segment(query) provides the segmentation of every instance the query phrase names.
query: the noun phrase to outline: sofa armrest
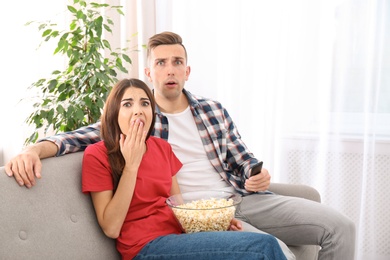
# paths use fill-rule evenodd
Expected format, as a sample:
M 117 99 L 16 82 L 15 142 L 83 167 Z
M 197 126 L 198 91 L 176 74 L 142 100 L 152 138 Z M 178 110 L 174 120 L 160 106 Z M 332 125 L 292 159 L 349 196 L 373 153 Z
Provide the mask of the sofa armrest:
M 271 183 L 269 190 L 277 194 L 287 196 L 291 196 L 303 198 L 315 201 L 320 203 L 321 201 L 321 197 L 319 192 L 314 188 L 310 186 L 301 184 L 297 184 L 275 183 Z

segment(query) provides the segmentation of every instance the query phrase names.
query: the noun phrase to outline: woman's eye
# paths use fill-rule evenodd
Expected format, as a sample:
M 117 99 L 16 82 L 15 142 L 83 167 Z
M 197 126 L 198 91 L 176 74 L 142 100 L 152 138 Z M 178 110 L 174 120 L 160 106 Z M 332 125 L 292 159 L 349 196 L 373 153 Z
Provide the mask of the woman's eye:
M 149 106 L 151 104 L 149 102 L 145 101 L 144 103 L 143 101 L 143 106 Z
M 131 103 L 129 102 L 127 102 L 122 105 L 125 107 L 131 107 Z

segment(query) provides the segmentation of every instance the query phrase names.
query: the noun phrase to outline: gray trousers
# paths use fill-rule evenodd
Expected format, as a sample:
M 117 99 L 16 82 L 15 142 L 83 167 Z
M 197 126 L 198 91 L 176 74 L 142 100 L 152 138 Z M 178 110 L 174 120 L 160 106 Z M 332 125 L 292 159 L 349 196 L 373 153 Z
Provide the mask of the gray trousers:
M 280 240 L 281 239 L 276 238 L 283 252 L 287 259 L 288 260 L 296 260 L 296 259 L 295 255 L 291 251 L 285 243 Z M 242 220 L 243 230 L 244 231 L 246 231 L 260 233 L 266 233 L 243 221 Z
M 318 260 L 332 260 L 336 259 L 349 260 L 354 260 L 355 244 L 355 225 L 349 218 L 330 207 L 320 203 L 305 199 L 294 197 L 271 194 L 255 194 L 243 197 L 241 204 L 237 207 L 236 218 L 241 220 L 264 232 L 271 234 L 288 245 L 294 246 L 301 245 L 319 245 L 321 249 L 318 256 Z M 289 252 L 283 248 L 283 243 L 280 243 L 287 257 L 289 260 Z M 247 226 L 248 231 L 253 231 L 251 227 L 245 224 L 244 231 Z

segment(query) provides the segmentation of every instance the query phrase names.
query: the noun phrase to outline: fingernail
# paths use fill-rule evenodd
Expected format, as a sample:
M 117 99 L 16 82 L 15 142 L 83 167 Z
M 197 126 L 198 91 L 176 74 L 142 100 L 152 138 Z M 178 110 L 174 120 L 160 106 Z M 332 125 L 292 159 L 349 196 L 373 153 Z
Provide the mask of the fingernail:
M 21 181 L 20 181 L 17 183 L 21 186 L 23 186 L 25 184 Z

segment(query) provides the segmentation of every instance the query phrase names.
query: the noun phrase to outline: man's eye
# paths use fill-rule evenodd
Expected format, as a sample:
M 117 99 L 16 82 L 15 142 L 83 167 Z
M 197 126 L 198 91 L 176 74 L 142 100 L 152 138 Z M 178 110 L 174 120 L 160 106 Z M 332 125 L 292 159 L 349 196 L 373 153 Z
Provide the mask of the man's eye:
M 176 62 L 177 65 L 181 65 L 182 63 L 182 61 L 178 60 Z
M 157 61 L 157 65 L 163 65 L 165 63 L 163 61 L 159 61 L 158 63 Z

